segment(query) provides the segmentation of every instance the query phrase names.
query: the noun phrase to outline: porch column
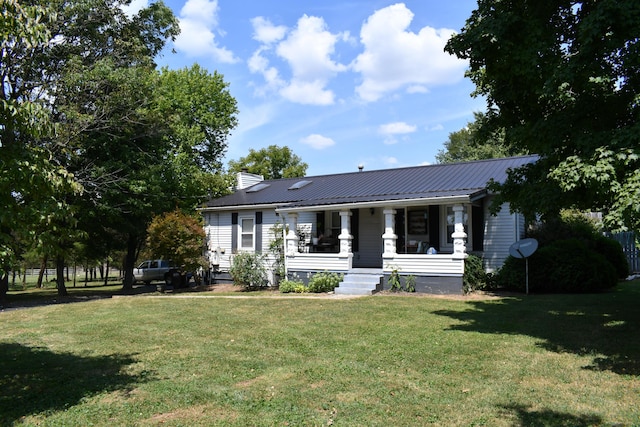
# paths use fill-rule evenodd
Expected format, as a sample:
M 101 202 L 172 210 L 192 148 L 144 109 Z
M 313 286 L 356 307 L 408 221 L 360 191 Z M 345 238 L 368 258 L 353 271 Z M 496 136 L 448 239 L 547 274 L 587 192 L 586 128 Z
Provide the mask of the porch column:
M 383 238 L 384 246 L 383 258 L 392 258 L 396 253 L 396 244 L 397 236 L 395 233 L 395 218 L 396 210 L 389 208 L 385 208 L 383 212 L 385 220 L 385 231 L 382 237 Z
M 454 231 L 452 235 L 453 241 L 453 259 L 463 259 L 467 258 L 466 247 L 466 243 L 467 235 L 464 230 L 464 213 L 465 209 L 463 205 L 458 204 L 453 206 L 454 216 Z
M 352 253 L 352 241 L 353 237 L 350 233 L 350 218 L 352 214 L 349 210 L 343 210 L 339 212 L 341 223 L 341 232 L 339 236 L 338 236 L 340 244 L 340 254 Z
M 294 256 L 298 251 L 298 243 L 299 239 L 296 232 L 298 223 L 298 213 L 291 212 L 286 214 L 287 220 L 286 226 L 288 227 L 288 231 L 286 235 L 286 253 L 290 256 Z

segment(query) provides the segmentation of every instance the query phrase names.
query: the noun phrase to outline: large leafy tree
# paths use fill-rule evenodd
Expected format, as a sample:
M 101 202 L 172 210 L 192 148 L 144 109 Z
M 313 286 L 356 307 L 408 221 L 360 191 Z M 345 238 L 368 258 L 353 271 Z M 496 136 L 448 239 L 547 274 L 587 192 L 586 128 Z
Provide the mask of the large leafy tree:
M 525 154 L 523 150 L 513 147 L 507 146 L 504 140 L 504 132 L 502 129 L 486 134 L 481 131 L 482 122 L 485 117 L 483 113 L 476 112 L 474 115 L 475 120 L 468 123 L 466 127 L 458 131 L 450 133 L 448 139 L 444 144 L 444 148 L 436 153 L 436 159 L 438 163 L 448 163 L 496 158 Z
M 222 75 L 216 72 L 212 74 L 196 65 L 178 70 L 161 69 L 155 93 L 156 107 L 168 127 L 164 136 L 169 146 L 169 150 L 165 157 L 166 183 L 174 186 L 176 194 L 180 196 L 174 204 L 189 208 L 193 208 L 209 198 L 224 195 L 230 186 L 226 174 L 222 173 L 221 159 L 227 147 L 227 139 L 231 132 L 237 125 L 237 103 L 230 93 L 228 84 L 224 80 Z
M 308 165 L 303 162 L 301 158 L 293 153 L 290 148 L 286 146 L 282 147 L 275 145 L 270 145 L 269 147 L 258 150 L 251 149 L 248 155 L 236 161 L 234 160 L 229 161 L 229 172 L 234 173 L 240 172 L 244 169 L 251 173 L 261 175 L 266 179 L 274 179 L 300 177 L 305 175 Z
M 635 0 L 480 0 L 461 32 L 450 39 L 445 50 L 469 61 L 468 75 L 476 85 L 476 94 L 486 97 L 489 106 L 483 126 L 486 132 L 504 129 L 506 143 L 541 156 L 538 163 L 513 171 L 505 185 L 494 185 L 500 192 L 500 201 L 510 201 L 512 208 L 528 214 L 555 215 L 563 206 L 604 211 L 604 220 L 614 229 L 640 229 L 640 40 L 640 3 Z
M 8 286 L 8 274 L 21 250 L 34 238 L 35 225 L 55 222 L 55 218 L 65 214 L 56 200 L 56 195 L 62 192 L 70 194 L 78 193 L 79 189 L 66 169 L 55 160 L 54 154 L 63 151 L 63 147 L 50 144 L 51 137 L 54 133 L 47 99 L 42 96 L 47 91 L 47 80 L 51 77 L 42 70 L 34 70 L 30 65 L 38 54 L 50 47 L 51 34 L 50 26 L 57 16 L 47 3 L 40 5 L 8 0 L 4 0 L 0 5 L 2 16 L 0 23 L 0 202 L 2 208 L 0 215 L 0 300 L 4 299 Z
M 153 106 L 157 77 L 153 60 L 168 39 L 178 33 L 177 23 L 170 9 L 161 2 L 154 3 L 129 19 L 123 12 L 118 1 L 110 0 L 92 0 L 81 2 L 58 0 L 50 3 L 58 12 L 50 27 L 52 38 L 51 47 L 35 56 L 32 67 L 56 78 L 55 84 L 48 85 L 47 95 L 52 99 L 51 110 L 59 130 L 53 141 L 56 145 L 68 147 L 67 154 L 59 154 L 57 158 L 84 188 L 83 198 L 70 197 L 66 194 L 59 194 L 59 206 L 69 206 L 76 215 L 72 217 L 76 222 L 69 223 L 68 216 L 47 229 L 47 234 L 53 234 L 49 250 L 55 253 L 59 272 L 64 262 L 64 255 L 69 246 L 68 230 L 80 227 L 97 247 L 112 248 L 111 244 L 100 244 L 106 240 L 113 242 L 113 230 L 118 230 L 126 243 L 127 257 L 125 272 L 132 271 L 137 246 L 144 236 L 144 231 L 154 209 L 167 209 L 165 201 L 158 190 L 164 181 L 158 175 L 163 169 L 160 164 L 168 147 L 163 137 L 163 119 Z M 58 293 L 64 293 L 64 280 L 58 276 Z

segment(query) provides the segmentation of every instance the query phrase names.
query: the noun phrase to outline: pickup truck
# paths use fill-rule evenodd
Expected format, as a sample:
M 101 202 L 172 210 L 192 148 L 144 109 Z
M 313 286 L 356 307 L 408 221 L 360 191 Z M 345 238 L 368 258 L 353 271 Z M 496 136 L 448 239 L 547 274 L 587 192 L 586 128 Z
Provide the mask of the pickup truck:
M 166 277 L 174 266 L 171 261 L 165 260 L 145 260 L 138 267 L 133 270 L 134 282 L 143 282 L 148 285 L 153 281 L 165 281 Z

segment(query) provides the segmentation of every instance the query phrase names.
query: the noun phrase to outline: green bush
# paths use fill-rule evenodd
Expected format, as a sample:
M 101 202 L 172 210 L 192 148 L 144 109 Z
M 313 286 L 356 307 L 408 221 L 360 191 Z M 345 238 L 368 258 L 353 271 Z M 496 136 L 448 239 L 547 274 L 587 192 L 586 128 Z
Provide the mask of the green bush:
M 590 248 L 581 239 L 566 239 L 553 242 L 541 248 L 529 258 L 529 291 L 534 292 L 567 293 L 596 292 L 611 288 L 617 284 L 617 275 L 614 267 L 606 258 Z M 525 260 L 510 257 L 505 263 L 498 273 L 499 283 L 506 288 L 524 291 L 526 283 L 525 268 Z
M 405 291 L 408 292 L 414 292 L 416 291 L 415 286 L 416 282 L 416 278 L 415 276 L 410 274 L 410 275 L 405 276 Z
M 599 291 L 613 287 L 617 284 L 617 275 L 614 267 L 606 258 L 590 248 L 582 241 L 578 239 L 568 239 L 554 242 L 540 249 L 531 257 L 529 270 L 530 278 L 530 290 L 541 292 L 590 292 Z
M 325 272 L 321 272 L 313 275 L 310 279 L 307 287 L 309 292 L 316 293 L 332 292 L 339 284 L 342 281 L 343 277 L 341 274 L 335 273 Z
M 265 287 L 268 283 L 267 278 L 267 273 L 265 267 L 264 258 L 261 254 L 246 252 L 241 252 L 233 255 L 231 268 L 229 272 L 235 285 L 242 286 L 248 289 L 252 289 Z
M 621 244 L 611 238 L 601 235 L 599 235 L 594 241 L 595 250 L 609 261 L 614 266 L 618 279 L 625 279 L 630 273 L 629 265 Z
M 602 235 L 595 223 L 588 218 L 571 212 L 564 212 L 561 217 L 547 221 L 530 231 L 530 236 L 538 240 L 540 249 L 529 258 L 529 287 L 531 291 L 546 292 L 591 292 L 610 288 L 616 285 L 618 279 L 625 278 L 628 274 L 628 264 L 620 244 Z M 495 277 L 494 283 L 498 287 L 521 290 L 525 290 L 525 260 L 509 257 Z
M 487 289 L 487 275 L 484 269 L 482 258 L 470 254 L 465 261 L 464 267 L 463 284 L 463 290 L 465 294 L 476 290 L 483 290 Z
M 296 288 L 300 288 L 298 287 L 303 286 L 305 285 L 300 281 L 293 280 L 287 279 L 285 279 L 281 281 L 279 285 L 279 289 L 281 293 L 291 293 L 296 292 Z

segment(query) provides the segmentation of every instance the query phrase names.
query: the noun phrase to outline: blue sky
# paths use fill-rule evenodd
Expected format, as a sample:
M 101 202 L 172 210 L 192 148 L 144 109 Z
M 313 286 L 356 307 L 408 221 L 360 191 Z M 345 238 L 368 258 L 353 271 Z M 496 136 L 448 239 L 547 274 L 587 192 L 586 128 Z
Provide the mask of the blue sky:
M 356 171 L 360 163 L 368 170 L 434 163 L 436 154 L 451 133 L 462 128 L 473 119 L 473 112 L 485 110 L 484 99 L 470 97 L 475 86 L 463 75 L 468 64 L 443 52 L 443 47 L 450 35 L 460 30 L 476 5 L 473 0 L 408 0 L 401 3 L 377 0 L 164 0 L 180 20 L 181 34 L 157 62 L 175 70 L 197 63 L 211 72 L 218 71 L 230 85 L 229 89 L 239 106 L 238 125 L 229 139 L 225 162 L 247 155 L 250 149 L 259 149 L 271 145 L 288 146 L 309 165 L 308 174 L 313 175 Z M 134 10 L 147 4 L 149 0 L 134 0 L 131 6 Z

